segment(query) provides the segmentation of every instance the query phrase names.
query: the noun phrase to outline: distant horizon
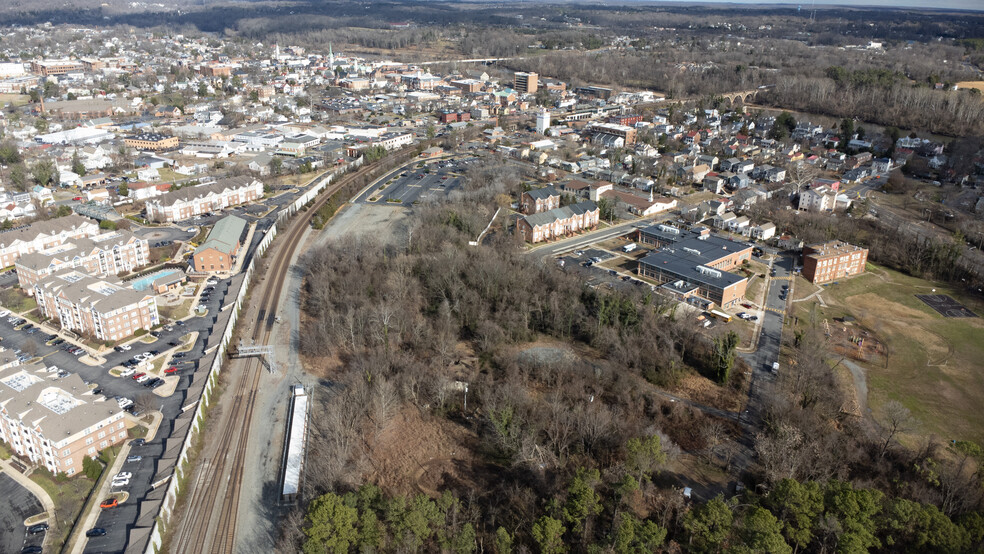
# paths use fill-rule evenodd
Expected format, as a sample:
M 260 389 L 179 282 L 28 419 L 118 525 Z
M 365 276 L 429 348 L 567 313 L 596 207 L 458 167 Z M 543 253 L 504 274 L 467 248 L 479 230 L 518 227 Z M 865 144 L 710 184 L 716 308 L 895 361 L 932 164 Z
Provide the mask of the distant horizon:
M 935 9 L 947 10 L 952 9 L 974 11 L 984 13 L 984 0 L 858 0 L 857 4 L 846 0 L 807 0 L 800 2 L 785 0 L 689 0 L 685 2 L 674 0 L 635 0 L 641 3 L 658 4 L 664 3 L 709 4 L 760 5 L 799 7 L 805 10 L 813 7 L 824 8 L 836 7 L 853 8 L 924 9 L 930 10 Z

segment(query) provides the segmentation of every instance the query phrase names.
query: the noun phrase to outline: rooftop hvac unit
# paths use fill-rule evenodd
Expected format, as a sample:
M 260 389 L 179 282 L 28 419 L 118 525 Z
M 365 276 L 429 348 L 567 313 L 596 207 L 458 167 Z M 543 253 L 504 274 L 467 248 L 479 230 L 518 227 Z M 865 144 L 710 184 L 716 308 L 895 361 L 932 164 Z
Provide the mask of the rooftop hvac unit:
M 685 252 L 698 256 L 702 255 L 700 251 L 695 249 L 686 247 L 682 247 L 682 248 Z
M 696 270 L 702 274 L 711 276 L 715 278 L 722 278 L 722 272 L 702 265 L 696 266 Z

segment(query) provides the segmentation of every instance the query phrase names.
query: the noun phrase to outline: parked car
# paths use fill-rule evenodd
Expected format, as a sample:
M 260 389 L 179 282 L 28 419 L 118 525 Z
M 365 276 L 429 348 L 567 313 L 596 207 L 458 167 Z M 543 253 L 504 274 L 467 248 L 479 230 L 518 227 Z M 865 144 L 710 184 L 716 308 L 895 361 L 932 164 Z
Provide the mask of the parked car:
M 166 374 L 172 374 L 178 372 L 178 368 L 174 366 L 172 366 L 164 370 L 165 375 Z
M 145 439 L 141 438 L 138 438 L 131 441 L 131 446 L 141 446 L 145 444 L 146 443 Z
M 120 488 L 128 486 L 130 481 L 129 479 L 117 480 L 114 479 L 111 484 L 112 487 L 115 487 Z
M 106 529 L 102 528 L 93 528 L 85 532 L 86 537 L 94 537 L 105 536 L 107 533 Z
M 131 472 L 119 472 L 114 478 L 114 480 L 118 480 L 129 479 L 133 476 Z
M 118 506 L 118 500 L 115 498 L 110 498 L 103 501 L 99 506 L 104 509 L 113 508 Z
M 49 523 L 39 523 L 29 527 L 28 532 L 29 534 L 34 535 L 38 534 L 43 533 L 49 529 Z
M 29 545 L 24 547 L 20 550 L 21 554 L 41 554 L 43 551 L 42 547 L 37 545 Z
M 126 463 L 138 462 L 142 460 L 142 456 L 136 455 L 131 455 L 126 458 Z
M 0 309 L 0 317 L 5 317 L 9 316 L 11 312 L 10 311 L 6 309 L 2 309 L 1 311 Z
M 150 375 L 144 374 L 135 380 L 139 383 L 144 383 L 152 378 Z
M 135 374 L 132 377 L 133 380 L 138 380 L 146 375 L 146 373 L 144 372 L 139 372 Z

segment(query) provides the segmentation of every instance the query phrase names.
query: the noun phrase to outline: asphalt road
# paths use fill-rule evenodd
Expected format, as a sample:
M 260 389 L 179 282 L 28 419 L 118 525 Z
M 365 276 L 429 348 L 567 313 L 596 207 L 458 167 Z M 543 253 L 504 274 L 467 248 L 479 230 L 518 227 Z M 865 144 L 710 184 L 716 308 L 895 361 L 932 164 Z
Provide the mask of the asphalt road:
M 549 244 L 541 246 L 530 252 L 531 255 L 543 257 L 556 255 L 573 250 L 586 248 L 592 244 L 627 234 L 639 228 L 646 227 L 662 220 L 658 218 L 654 220 L 637 220 L 629 221 L 599 230 L 578 235 Z
M 184 227 L 171 226 L 151 227 L 145 227 L 134 225 L 133 232 L 136 236 L 147 239 L 152 247 L 160 243 L 169 244 L 178 241 L 185 241 L 195 237 L 196 233 L 186 231 Z
M 41 513 L 44 509 L 37 498 L 8 475 L 0 473 L 0 552 L 7 553 L 17 553 L 26 545 L 41 545 L 44 539 L 45 534 L 29 535 L 23 523 L 26 518 Z

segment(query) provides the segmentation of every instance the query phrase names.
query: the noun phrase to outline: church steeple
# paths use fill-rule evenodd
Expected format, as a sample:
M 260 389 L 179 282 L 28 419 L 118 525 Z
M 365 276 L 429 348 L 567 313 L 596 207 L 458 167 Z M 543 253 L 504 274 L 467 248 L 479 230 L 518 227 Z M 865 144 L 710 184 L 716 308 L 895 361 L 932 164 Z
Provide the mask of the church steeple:
M 332 48 L 332 44 L 330 41 L 329 46 L 329 64 L 332 69 L 334 68 L 335 63 L 335 59 Z

